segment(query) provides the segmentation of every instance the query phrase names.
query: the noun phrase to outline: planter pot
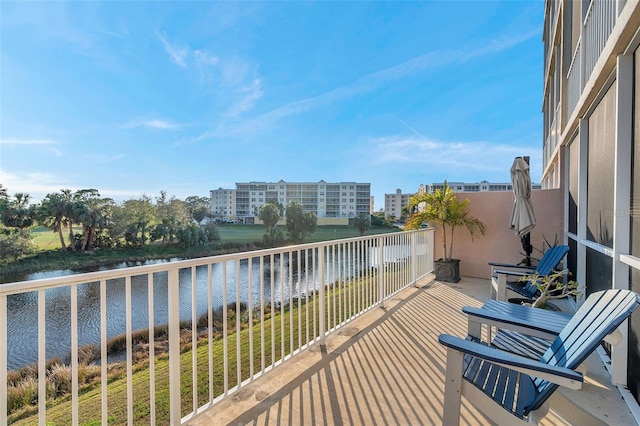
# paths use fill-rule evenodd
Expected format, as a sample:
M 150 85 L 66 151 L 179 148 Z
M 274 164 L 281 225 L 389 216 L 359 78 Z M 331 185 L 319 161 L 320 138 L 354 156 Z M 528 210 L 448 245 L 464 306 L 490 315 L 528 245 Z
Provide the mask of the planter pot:
M 439 259 L 434 261 L 434 271 L 437 281 L 451 282 L 456 283 L 460 281 L 459 263 L 460 261 L 459 259 L 455 259 L 447 260 Z

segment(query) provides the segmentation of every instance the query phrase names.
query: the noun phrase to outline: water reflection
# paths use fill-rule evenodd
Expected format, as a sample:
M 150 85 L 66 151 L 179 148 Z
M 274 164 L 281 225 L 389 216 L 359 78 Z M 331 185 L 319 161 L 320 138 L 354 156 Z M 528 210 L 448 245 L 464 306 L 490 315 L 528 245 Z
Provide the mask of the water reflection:
M 237 261 L 211 264 L 211 293 L 214 309 L 238 301 L 247 302 L 251 299 L 256 307 L 262 298 L 268 304 L 272 296 L 276 302 L 311 293 L 320 288 L 317 256 L 317 252 L 310 252 L 298 259 L 296 253 L 290 263 L 288 254 L 264 257 L 262 270 L 259 257 Z M 8 296 L 8 366 L 11 370 L 37 361 L 38 341 L 38 300 L 37 291 Z M 45 290 L 45 314 L 46 358 L 59 357 L 64 360 L 68 358 L 71 345 L 71 290 L 69 286 Z M 132 330 L 147 329 L 149 325 L 149 279 L 152 279 L 154 325 L 165 325 L 168 321 L 168 272 L 159 272 L 149 275 L 132 276 L 131 281 L 131 316 Z M 100 282 L 77 285 L 77 316 L 79 345 L 99 344 L 101 331 L 101 299 Z M 197 317 L 207 312 L 209 296 L 208 267 L 204 265 L 195 268 L 195 304 L 192 303 L 192 268 L 179 269 L 179 315 L 181 320 L 191 320 L 193 308 Z M 125 333 L 127 312 L 125 278 L 107 280 L 105 304 L 107 339 Z M 344 263 L 340 259 L 352 259 L 352 253 L 345 253 L 343 249 L 330 252 L 325 259 L 325 282 L 329 283 L 352 275 L 357 272 L 377 265 L 378 249 L 360 250 L 358 263 L 351 261 Z M 406 246 L 385 247 L 384 262 L 396 262 L 406 260 L 410 252 L 410 247 Z M 47 277 L 63 275 L 65 271 L 48 272 Z
M 30 292 L 8 296 L 8 352 L 9 368 L 15 368 L 37 360 L 38 340 L 38 292 Z M 260 301 L 261 277 L 259 259 L 254 259 L 250 265 L 248 261 L 241 262 L 239 270 L 235 261 L 212 265 L 212 283 L 211 290 L 214 309 L 225 304 L 234 303 L 238 298 L 246 303 L 250 299 L 258 305 Z M 71 290 L 69 286 L 45 290 L 46 358 L 57 356 L 64 360 L 68 357 L 71 340 Z M 101 318 L 100 309 L 100 282 L 77 285 L 77 309 L 79 345 L 100 343 Z M 289 265 L 276 260 L 273 271 L 265 269 L 262 280 L 264 300 L 269 301 L 271 297 L 271 276 L 275 277 L 274 296 L 276 301 L 289 299 L 290 294 L 294 297 L 318 286 L 313 280 L 313 273 L 291 272 L 292 281 L 289 281 Z M 190 267 L 179 270 L 179 314 L 181 320 L 191 320 L 193 308 L 197 317 L 207 312 L 209 296 L 207 265 L 196 268 L 195 285 L 195 305 L 192 305 L 192 272 Z M 108 338 L 126 333 L 126 290 L 124 278 L 106 281 L 106 326 Z M 147 275 L 131 277 L 131 316 L 132 330 L 147 329 L 149 324 L 149 279 Z M 153 294 L 154 325 L 163 325 L 168 323 L 168 272 L 151 274 Z M 249 285 L 249 271 L 251 271 L 251 285 Z

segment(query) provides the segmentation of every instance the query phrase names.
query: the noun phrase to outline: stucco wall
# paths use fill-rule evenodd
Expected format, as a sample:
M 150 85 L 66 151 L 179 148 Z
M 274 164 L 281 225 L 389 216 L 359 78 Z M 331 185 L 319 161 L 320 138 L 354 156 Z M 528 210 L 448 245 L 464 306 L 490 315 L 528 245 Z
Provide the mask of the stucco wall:
M 469 209 L 471 214 L 486 224 L 486 234 L 472 241 L 466 229 L 458 228 L 454 235 L 453 257 L 461 259 L 460 268 L 461 275 L 470 277 L 489 278 L 490 274 L 490 268 L 487 262 L 494 261 L 509 263 L 517 263 L 523 259 L 524 255 L 520 239 L 509 227 L 509 221 L 514 199 L 513 193 L 509 191 L 497 192 L 463 193 L 458 196 L 470 199 Z M 556 237 L 562 243 L 563 221 L 563 198 L 561 189 L 532 190 L 532 201 L 537 224 L 531 233 L 531 242 L 534 248 L 532 256 L 539 259 L 544 239 L 553 243 Z M 435 259 L 442 258 L 442 231 L 440 227 L 436 227 L 435 246 Z

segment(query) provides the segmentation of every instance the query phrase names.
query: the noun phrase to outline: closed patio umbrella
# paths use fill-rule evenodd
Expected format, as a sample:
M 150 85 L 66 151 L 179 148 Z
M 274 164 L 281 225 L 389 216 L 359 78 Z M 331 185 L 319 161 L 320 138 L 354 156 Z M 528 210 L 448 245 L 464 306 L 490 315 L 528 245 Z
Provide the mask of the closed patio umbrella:
M 510 227 L 521 239 L 522 244 L 527 256 L 527 266 L 530 266 L 530 257 L 532 249 L 530 242 L 530 231 L 535 227 L 536 223 L 534 212 L 530 197 L 531 193 L 531 183 L 528 157 L 516 157 L 510 170 L 513 189 L 515 198 L 510 221 Z

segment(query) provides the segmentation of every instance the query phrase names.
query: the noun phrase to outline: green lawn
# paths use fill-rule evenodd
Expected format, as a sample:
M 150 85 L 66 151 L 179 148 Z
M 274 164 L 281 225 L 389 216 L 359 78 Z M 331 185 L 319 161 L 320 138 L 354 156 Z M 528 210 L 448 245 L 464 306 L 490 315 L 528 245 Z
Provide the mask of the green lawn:
M 262 241 L 263 236 L 266 232 L 267 228 L 263 225 L 221 224 L 217 226 L 222 242 L 249 243 Z M 304 242 L 316 242 L 355 237 L 359 236 L 359 232 L 352 226 L 343 225 L 339 226 L 318 226 L 314 234 L 307 238 Z M 382 233 L 397 232 L 401 230 L 397 228 L 373 228 L 366 232 L 365 235 L 370 235 Z M 279 227 L 286 236 L 286 226 Z
M 37 246 L 39 250 L 53 250 L 61 248 L 59 237 L 57 232 L 53 232 L 52 230 L 45 227 L 39 226 L 31 230 L 31 234 L 33 243 Z M 63 233 L 65 240 L 65 242 L 68 237 L 68 230 L 64 230 Z M 81 229 L 80 228 L 74 230 L 77 232 Z
M 261 369 L 261 355 L 264 350 L 265 365 L 271 365 L 273 360 L 279 360 L 290 354 L 305 344 L 308 334 L 311 340 L 318 335 L 319 329 L 314 327 L 314 323 L 319 320 L 319 298 L 313 297 L 308 301 L 294 299 L 294 304 L 265 315 L 264 332 L 264 348 L 261 344 L 261 327 L 258 313 L 254 315 L 253 335 L 254 341 L 253 352 L 255 370 Z M 150 390 L 150 375 L 148 359 L 143 358 L 134 364 L 132 380 L 135 398 L 133 418 L 135 424 L 149 424 L 151 407 L 149 398 Z M 117 377 L 111 377 L 107 387 L 109 424 L 127 425 L 127 378 L 120 365 Z M 169 424 L 169 365 L 166 353 L 157 357 L 155 365 L 155 386 L 156 424 Z M 85 425 L 99 424 L 101 412 L 101 391 L 99 381 L 81 389 L 79 397 L 79 423 Z M 377 280 L 374 274 L 367 279 L 357 278 L 329 286 L 325 290 L 325 298 L 344 300 L 357 294 L 377 295 Z M 209 402 L 209 347 L 207 338 L 200 337 L 196 349 L 198 406 Z M 188 414 L 192 408 L 193 397 L 192 376 L 192 352 L 191 343 L 188 339 L 182 346 L 181 357 L 181 381 L 182 415 Z M 46 413 L 48 425 L 68 425 L 71 421 L 71 401 L 68 393 L 55 400 L 49 399 Z M 214 369 L 213 378 L 215 398 L 224 392 L 224 339 L 219 334 L 212 342 Z M 237 341 L 235 331 L 235 319 L 231 310 L 229 320 L 227 377 L 229 388 L 237 386 Z M 248 318 L 244 317 L 240 334 L 241 380 L 249 378 L 250 365 L 250 351 Z M 324 319 L 327 329 L 331 329 L 365 308 L 355 303 L 349 303 L 346 309 L 331 313 L 327 310 Z M 35 404 L 31 403 L 28 411 L 11 415 L 9 423 L 31 425 L 37 421 Z M 372 299 L 367 299 L 366 304 L 374 303 Z M 272 334 L 276 345 L 271 346 Z
M 263 237 L 267 229 L 265 225 L 222 224 L 217 225 L 222 242 L 237 243 L 248 243 L 261 242 Z M 314 234 L 307 238 L 305 242 L 316 242 L 355 237 L 359 236 L 358 230 L 351 226 L 344 225 L 340 226 L 318 226 Z M 58 233 L 44 227 L 37 227 L 31 230 L 31 234 L 34 242 L 39 250 L 55 250 L 60 248 L 60 244 Z M 374 228 L 367 231 L 365 235 L 369 235 L 382 233 L 397 232 L 399 228 Z M 280 228 L 286 236 L 286 227 L 282 226 Z M 75 232 L 82 232 L 81 228 L 74 228 Z M 68 235 L 66 229 L 64 232 L 65 242 Z

